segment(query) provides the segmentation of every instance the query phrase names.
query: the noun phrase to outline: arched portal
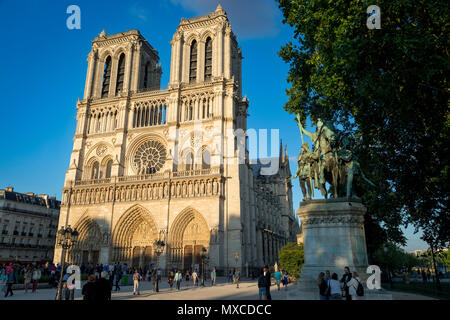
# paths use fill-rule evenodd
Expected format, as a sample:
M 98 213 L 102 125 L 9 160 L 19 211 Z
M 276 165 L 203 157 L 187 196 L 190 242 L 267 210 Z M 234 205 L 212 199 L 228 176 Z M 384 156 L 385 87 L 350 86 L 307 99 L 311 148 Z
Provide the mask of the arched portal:
M 71 255 L 69 259 L 72 263 L 79 265 L 83 264 L 84 265 L 88 263 L 96 265 L 99 261 L 99 255 L 102 243 L 102 235 L 101 230 L 99 226 L 95 220 L 88 216 L 83 218 L 74 226 L 79 233 L 78 241 L 71 252 Z
M 152 248 L 154 241 L 157 240 L 158 236 L 157 228 L 153 218 L 148 210 L 139 205 L 135 205 L 126 211 L 119 220 L 113 232 L 113 262 L 127 263 L 129 267 L 136 268 L 144 268 L 149 266 L 153 259 Z
M 184 270 L 201 267 L 201 252 L 202 248 L 209 249 L 210 235 L 209 228 L 207 223 L 203 216 L 197 211 L 191 208 L 187 208 L 178 215 L 173 223 L 169 232 L 170 238 L 170 249 L 172 265 Z

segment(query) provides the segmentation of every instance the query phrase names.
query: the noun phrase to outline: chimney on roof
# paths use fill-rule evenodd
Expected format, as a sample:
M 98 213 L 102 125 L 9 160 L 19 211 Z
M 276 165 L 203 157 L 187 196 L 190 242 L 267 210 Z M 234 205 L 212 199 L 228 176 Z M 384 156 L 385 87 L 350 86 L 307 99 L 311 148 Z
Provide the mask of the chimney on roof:
M 6 187 L 5 190 L 9 192 L 13 192 L 14 188 L 12 187 Z

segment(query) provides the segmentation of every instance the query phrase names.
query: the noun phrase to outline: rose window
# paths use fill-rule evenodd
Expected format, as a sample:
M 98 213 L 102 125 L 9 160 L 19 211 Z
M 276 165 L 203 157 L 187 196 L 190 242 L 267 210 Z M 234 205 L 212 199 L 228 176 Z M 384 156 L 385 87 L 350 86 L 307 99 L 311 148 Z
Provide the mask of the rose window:
M 165 162 L 166 158 L 166 150 L 164 146 L 160 142 L 156 141 L 149 141 L 142 144 L 137 151 L 134 158 L 134 165 L 137 170 L 138 174 L 152 174 L 158 172 L 163 166 Z

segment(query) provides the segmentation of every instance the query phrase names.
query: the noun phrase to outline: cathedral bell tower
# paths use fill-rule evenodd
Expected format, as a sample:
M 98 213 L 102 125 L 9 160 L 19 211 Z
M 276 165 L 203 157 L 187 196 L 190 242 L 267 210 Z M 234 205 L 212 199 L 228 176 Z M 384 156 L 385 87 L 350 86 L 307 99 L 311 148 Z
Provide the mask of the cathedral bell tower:
M 241 61 L 242 57 L 241 50 L 238 46 L 236 38 L 231 29 L 231 25 L 225 12 L 219 4 L 216 10 L 212 13 L 201 17 L 190 19 L 182 19 L 171 42 L 172 50 L 170 82 L 170 86 L 178 86 L 182 83 L 188 84 L 206 82 L 222 79 L 229 80 L 234 78 L 238 86 L 239 96 L 241 96 Z

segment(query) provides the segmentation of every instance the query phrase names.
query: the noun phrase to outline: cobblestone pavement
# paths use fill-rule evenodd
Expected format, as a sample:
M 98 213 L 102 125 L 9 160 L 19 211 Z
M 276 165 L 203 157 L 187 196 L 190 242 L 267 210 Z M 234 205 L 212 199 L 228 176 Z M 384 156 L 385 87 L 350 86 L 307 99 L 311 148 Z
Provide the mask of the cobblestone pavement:
M 240 283 L 237 289 L 235 284 L 227 283 L 225 278 L 219 278 L 216 285 L 212 287 L 208 280 L 205 287 L 193 287 L 191 281 L 187 286 L 185 282 L 182 282 L 181 290 L 176 290 L 175 285 L 171 291 L 166 280 L 159 283 L 160 291 L 157 293 L 153 292 L 153 283 L 146 281 L 141 282 L 139 295 L 133 295 L 133 286 L 121 286 L 121 291 L 112 291 L 112 300 L 213 300 L 258 300 L 258 290 L 256 280 L 247 280 Z M 35 294 L 30 291 L 26 293 L 22 290 L 15 290 L 14 295 L 4 298 L 3 293 L 0 297 L 0 300 L 53 300 L 56 296 L 56 289 L 39 289 Z M 296 285 L 289 285 L 287 290 L 283 287 L 279 292 L 274 284 L 271 288 L 272 300 L 296 300 Z M 391 292 L 393 300 L 436 300 L 432 298 L 420 295 L 398 292 Z M 75 299 L 82 299 L 81 290 L 75 290 Z

